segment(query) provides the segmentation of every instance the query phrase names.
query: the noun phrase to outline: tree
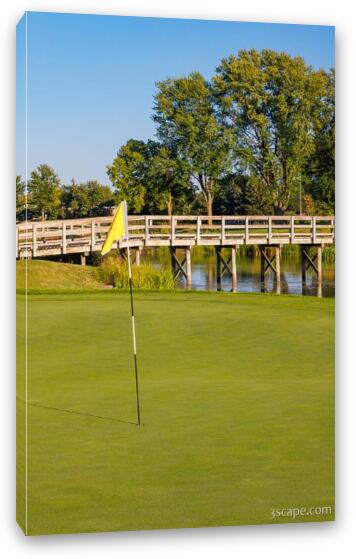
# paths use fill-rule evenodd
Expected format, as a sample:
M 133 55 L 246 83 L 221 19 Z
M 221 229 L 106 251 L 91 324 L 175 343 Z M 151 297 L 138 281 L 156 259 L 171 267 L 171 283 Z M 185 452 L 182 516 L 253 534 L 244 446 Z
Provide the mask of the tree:
M 333 214 L 335 211 L 335 73 L 332 69 L 330 72 L 325 74 L 326 85 L 325 94 L 321 99 L 316 108 L 314 119 L 314 141 L 315 149 L 308 161 L 306 168 L 304 179 L 306 192 L 313 198 L 318 212 L 322 213 Z
M 60 209 L 61 191 L 60 184 L 60 180 L 53 168 L 45 164 L 40 164 L 36 170 L 32 171 L 30 180 L 28 184 L 28 190 L 31 201 L 31 207 L 35 215 L 40 215 L 42 220 L 46 219 L 46 217 L 53 218 L 57 217 Z
M 231 173 L 223 178 L 220 182 L 219 193 L 214 199 L 213 208 L 214 214 L 219 215 L 229 215 L 246 214 L 246 197 L 247 181 L 245 176 L 235 173 Z
M 255 51 L 240 50 L 237 57 L 233 55 L 222 61 L 213 80 L 214 91 L 220 109 L 220 113 L 226 125 L 234 130 L 236 142 L 236 155 L 241 169 L 249 178 L 250 188 L 263 199 L 266 193 L 275 214 L 282 214 L 287 210 L 292 195 L 299 187 L 304 167 L 314 150 L 313 127 L 316 117 L 316 108 L 324 95 L 326 82 L 324 72 L 314 70 L 306 65 L 302 58 L 269 50 Z
M 171 215 L 174 213 L 184 213 L 190 206 L 194 199 L 195 191 L 190 179 L 189 166 L 176 154 L 172 153 L 169 148 L 155 141 L 149 140 L 146 146 L 146 151 L 144 165 L 144 177 L 146 188 L 145 207 L 147 212 L 158 213 L 162 211 Z
M 213 207 L 214 213 L 224 215 L 268 215 L 273 213 L 273 206 L 268 196 L 268 192 L 260 187 L 259 182 L 255 183 L 246 174 L 235 172 L 225 177 L 221 182 L 218 196 L 215 198 Z
M 111 209 L 115 204 L 114 196 L 109 186 L 103 185 L 97 181 L 93 180 L 77 184 L 73 178 L 71 184 L 63 187 L 62 196 L 62 204 L 64 207 L 66 217 L 76 218 L 85 217 L 89 217 L 105 215 L 110 215 Z
M 18 220 L 24 219 L 25 215 L 26 202 L 25 189 L 25 184 L 20 175 L 16 175 L 16 219 L 20 219 Z
M 233 140 L 232 132 L 220 123 L 215 112 L 214 100 L 210 86 L 197 71 L 185 77 L 175 79 L 169 78 L 157 84 L 158 91 L 155 97 L 154 113 L 153 119 L 158 126 L 157 135 L 162 144 L 179 159 L 187 164 L 191 178 L 202 192 L 206 206 L 207 214 L 211 216 L 214 197 L 217 193 L 220 185 L 219 180 L 230 171 Z
M 107 173 L 115 189 L 115 193 L 119 201 L 126 200 L 130 211 L 134 213 L 140 213 L 144 207 L 145 201 L 145 195 L 146 189 L 144 183 L 144 163 L 146 148 L 145 143 L 141 141 L 130 139 L 125 145 L 121 146 L 116 156 L 111 165 L 107 167 Z
M 194 195 L 194 190 L 190 180 L 189 170 L 185 162 L 180 157 L 175 157 L 169 149 L 158 142 L 149 139 L 147 143 L 130 139 L 119 151 L 111 166 L 108 167 L 108 174 L 120 200 L 126 199 L 130 210 L 136 213 L 142 212 L 155 213 L 166 212 L 170 215 L 176 210 L 183 211 L 192 200 Z

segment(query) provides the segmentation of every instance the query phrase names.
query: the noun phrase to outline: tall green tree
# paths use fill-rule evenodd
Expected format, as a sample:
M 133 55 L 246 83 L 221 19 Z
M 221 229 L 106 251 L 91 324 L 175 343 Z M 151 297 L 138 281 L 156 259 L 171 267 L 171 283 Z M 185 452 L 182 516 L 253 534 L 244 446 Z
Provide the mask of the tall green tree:
M 146 190 L 144 176 L 144 166 L 146 151 L 146 144 L 142 141 L 130 139 L 127 143 L 121 146 L 111 165 L 107 166 L 107 174 L 113 185 L 118 201 L 127 200 L 129 211 L 137 214 L 141 212 L 144 207 Z
M 335 72 L 332 70 L 325 74 L 326 86 L 324 95 L 316 107 L 314 119 L 314 141 L 315 149 L 309 159 L 306 167 L 304 179 L 305 183 L 305 190 L 313 199 L 318 213 L 335 213 Z
M 16 175 L 16 219 L 20 219 L 18 220 L 24 219 L 26 201 L 25 192 L 25 183 L 20 175 Z
M 229 128 L 221 124 L 216 115 L 214 100 L 210 85 L 197 71 L 185 77 L 177 78 L 169 78 L 156 84 L 158 89 L 155 99 L 153 119 L 158 126 L 157 131 L 158 138 L 165 147 L 188 165 L 191 178 L 200 190 L 205 200 L 207 214 L 212 216 L 212 209 L 213 201 L 220 188 L 220 179 L 229 172 L 232 162 L 232 154 L 233 136 Z
M 234 131 L 236 143 L 236 156 L 241 170 L 248 176 L 250 187 L 254 195 L 263 199 L 266 192 L 275 214 L 282 214 L 287 210 L 292 196 L 299 188 L 303 170 L 314 149 L 313 127 L 316 117 L 315 109 L 324 95 L 326 83 L 325 73 L 316 71 L 306 65 L 302 58 L 269 50 L 241 50 L 237 57 L 233 55 L 222 61 L 213 80 L 214 91 L 225 125 Z
M 158 213 L 163 212 L 169 215 L 180 213 L 184 214 L 190 207 L 194 199 L 195 194 L 195 190 L 192 184 L 189 171 L 189 165 L 180 157 L 166 146 L 154 141 L 150 140 L 147 143 L 144 174 L 146 189 L 145 207 L 147 212 Z
M 71 218 L 90 217 L 104 215 L 110 215 L 111 209 L 115 204 L 114 196 L 109 186 L 103 185 L 97 181 L 93 180 L 78 184 L 73 178 L 71 184 L 63 187 L 62 196 L 62 205 L 64 209 L 66 217 Z
M 120 200 L 127 199 L 129 210 L 135 213 L 145 212 L 152 213 L 166 213 L 170 215 L 174 212 L 180 211 L 184 212 L 187 207 L 194 197 L 194 189 L 190 180 L 189 169 L 185 161 L 174 155 L 170 149 L 155 141 L 149 139 L 147 143 L 131 139 L 121 147 L 111 166 L 108 167 L 108 175 Z
M 28 184 L 28 190 L 30 198 L 31 208 L 34 214 L 41 217 L 42 220 L 49 218 L 56 218 L 60 212 L 61 200 L 61 195 L 60 180 L 53 168 L 45 164 L 40 164 L 31 174 L 30 180 Z
M 268 215 L 273 213 L 273 206 L 268 197 L 268 193 L 263 189 L 259 188 L 255 188 L 255 185 L 251 183 L 248 176 L 243 173 L 235 172 L 227 176 L 221 181 L 221 186 L 219 193 L 214 202 L 214 213 L 224 215 Z

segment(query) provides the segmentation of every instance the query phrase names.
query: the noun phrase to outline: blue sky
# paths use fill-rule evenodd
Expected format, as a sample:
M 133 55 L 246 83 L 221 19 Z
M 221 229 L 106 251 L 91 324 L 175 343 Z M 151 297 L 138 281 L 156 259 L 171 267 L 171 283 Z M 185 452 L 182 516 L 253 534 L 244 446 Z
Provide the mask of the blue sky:
M 28 128 L 28 173 L 41 163 L 46 163 L 54 167 L 64 183 L 74 177 L 78 182 L 96 178 L 107 185 L 106 167 L 113 159 L 119 147 L 130 138 L 145 139 L 154 136 L 154 126 L 151 119 L 155 82 L 170 76 L 177 76 L 198 70 L 209 80 L 221 59 L 241 49 L 268 48 L 303 56 L 306 62 L 316 68 L 328 69 L 334 66 L 334 28 L 323 26 L 289 25 L 216 21 L 106 16 L 29 12 L 27 16 Z M 25 15 L 17 28 L 17 173 L 25 176 L 25 22 Z

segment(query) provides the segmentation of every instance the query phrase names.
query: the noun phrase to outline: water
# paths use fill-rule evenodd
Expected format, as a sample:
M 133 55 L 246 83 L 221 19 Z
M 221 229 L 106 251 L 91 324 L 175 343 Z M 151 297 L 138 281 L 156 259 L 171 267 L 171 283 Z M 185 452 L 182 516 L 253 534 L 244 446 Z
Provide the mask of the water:
M 308 271 L 306 285 L 302 287 L 301 272 L 301 265 L 299 256 L 290 255 L 284 256 L 282 252 L 281 265 L 281 293 L 288 294 L 299 294 L 328 297 L 335 297 L 335 268 L 333 262 L 323 262 L 322 285 L 318 286 L 315 273 Z M 258 292 L 276 292 L 277 287 L 273 280 L 273 275 L 269 271 L 266 275 L 265 285 L 261 287 L 260 272 L 260 259 L 258 255 L 252 254 L 248 256 L 244 255 L 237 255 L 237 292 L 245 293 Z M 192 249 L 192 277 L 191 290 L 217 290 L 216 265 L 216 258 L 214 253 L 205 253 Z M 161 249 L 147 253 L 145 258 L 155 267 L 170 267 L 170 256 L 168 250 Z M 222 279 L 222 289 L 227 292 L 232 290 L 231 276 L 226 273 Z M 185 279 L 181 277 L 178 280 L 178 286 L 182 288 L 186 287 Z

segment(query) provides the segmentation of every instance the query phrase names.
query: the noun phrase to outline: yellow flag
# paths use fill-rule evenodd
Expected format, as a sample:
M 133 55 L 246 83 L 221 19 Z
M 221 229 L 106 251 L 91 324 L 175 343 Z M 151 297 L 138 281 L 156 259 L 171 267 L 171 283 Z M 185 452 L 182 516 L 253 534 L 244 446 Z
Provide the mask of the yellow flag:
M 127 239 L 128 237 L 127 214 L 127 206 L 125 201 L 120 204 L 117 210 L 101 251 L 101 255 L 108 253 L 112 249 L 113 243 L 124 238 Z

